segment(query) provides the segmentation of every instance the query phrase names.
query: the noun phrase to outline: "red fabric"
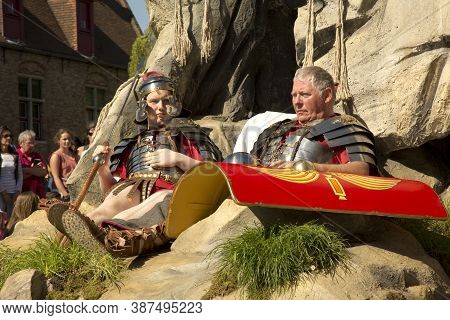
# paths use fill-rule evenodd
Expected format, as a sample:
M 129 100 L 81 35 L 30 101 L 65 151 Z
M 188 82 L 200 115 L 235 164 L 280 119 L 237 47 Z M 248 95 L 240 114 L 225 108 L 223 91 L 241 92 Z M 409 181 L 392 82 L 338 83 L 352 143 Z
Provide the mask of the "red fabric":
M 77 164 L 79 159 L 77 154 L 75 152 L 73 155 L 65 154 L 58 149 L 58 150 L 54 151 L 52 155 L 50 157 L 54 154 L 58 156 L 60 162 L 58 172 L 59 170 L 59 177 L 62 181 L 65 187 L 67 188 L 67 181 L 69 177 L 74 170 Z M 53 183 L 53 186 L 56 190 L 56 185 L 57 184 Z
M 182 144 L 183 151 L 181 153 L 194 159 L 200 161 L 204 160 L 201 155 L 197 145 L 196 145 L 195 141 L 187 139 L 183 137 Z M 122 180 L 126 180 L 128 176 L 126 170 L 126 163 L 131 152 L 131 148 L 127 148 L 122 154 L 121 162 L 113 174 L 117 176 Z M 158 179 L 152 189 L 151 194 L 152 194 L 161 190 L 174 190 L 174 184 L 166 181 L 162 179 Z
M 41 178 L 35 176 L 31 176 L 23 179 L 22 191 L 31 191 L 38 195 L 41 199 L 45 197 L 45 190 L 42 178 Z M 21 150 L 19 146 L 17 149 L 18 155 L 19 153 L 22 168 L 31 168 L 34 160 L 38 160 L 45 164 L 43 157 L 39 153 L 35 152 L 25 154 Z

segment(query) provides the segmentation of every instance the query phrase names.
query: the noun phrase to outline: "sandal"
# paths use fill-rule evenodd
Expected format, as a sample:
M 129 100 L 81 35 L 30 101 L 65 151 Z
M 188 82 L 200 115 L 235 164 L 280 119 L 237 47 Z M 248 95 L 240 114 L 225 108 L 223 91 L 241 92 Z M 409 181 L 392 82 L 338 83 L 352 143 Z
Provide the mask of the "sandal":
M 109 252 L 114 256 L 123 257 L 121 258 L 136 256 L 152 252 L 156 249 L 161 247 L 169 242 L 169 240 L 165 234 L 165 225 L 163 224 L 153 226 L 149 228 L 145 228 L 133 230 L 119 230 L 111 226 L 108 227 L 104 241 L 106 249 Z
M 62 232 L 72 240 L 76 242 L 86 249 L 103 254 L 108 254 L 103 243 L 105 235 L 104 230 L 100 228 L 90 219 L 86 216 L 82 214 L 77 210 L 69 209 L 64 212 L 61 216 L 61 223 L 63 231 Z
M 50 223 L 60 232 L 65 234 L 64 227 L 62 223 L 62 217 L 63 213 L 69 209 L 69 203 L 57 202 L 53 204 L 46 210 L 47 212 L 47 216 Z

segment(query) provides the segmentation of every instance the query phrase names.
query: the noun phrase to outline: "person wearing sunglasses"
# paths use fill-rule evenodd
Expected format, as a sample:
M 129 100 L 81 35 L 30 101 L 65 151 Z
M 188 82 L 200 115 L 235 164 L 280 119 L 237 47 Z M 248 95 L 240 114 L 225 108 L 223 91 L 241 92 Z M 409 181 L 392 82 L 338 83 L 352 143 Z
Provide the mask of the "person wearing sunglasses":
M 11 130 L 6 126 L 0 126 L 0 149 L 1 154 L 0 159 L 0 209 L 4 211 L 11 217 L 13 207 L 15 200 L 21 191 L 22 190 L 23 178 L 22 169 L 18 153 L 17 154 L 16 149 L 12 144 L 12 137 Z
M 96 124 L 95 122 L 91 122 L 87 125 L 86 130 L 86 136 L 85 145 L 81 146 L 77 149 L 78 154 L 80 158 L 84 152 L 88 150 L 89 146 L 92 144 L 95 130 Z

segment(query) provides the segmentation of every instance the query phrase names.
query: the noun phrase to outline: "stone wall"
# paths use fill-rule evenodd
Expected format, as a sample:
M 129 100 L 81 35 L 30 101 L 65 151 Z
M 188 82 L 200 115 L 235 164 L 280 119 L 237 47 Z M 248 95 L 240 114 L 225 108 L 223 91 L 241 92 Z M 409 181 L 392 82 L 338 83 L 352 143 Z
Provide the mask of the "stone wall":
M 53 137 L 59 128 L 66 128 L 73 131 L 74 135 L 84 138 L 87 119 L 85 96 L 85 86 L 92 85 L 104 88 L 106 93 L 106 102 L 112 98 L 117 88 L 128 76 L 125 69 L 106 67 L 100 68 L 90 63 L 46 55 L 0 47 L 2 58 L 0 62 L 0 88 L 0 112 L 2 116 L 1 123 L 10 126 L 15 139 L 19 133 L 19 112 L 18 79 L 19 75 L 36 77 L 42 80 L 42 94 L 44 100 L 41 113 L 42 140 L 37 142 L 37 150 L 47 157 L 56 147 L 53 141 Z M 119 78 L 114 79 L 111 74 Z

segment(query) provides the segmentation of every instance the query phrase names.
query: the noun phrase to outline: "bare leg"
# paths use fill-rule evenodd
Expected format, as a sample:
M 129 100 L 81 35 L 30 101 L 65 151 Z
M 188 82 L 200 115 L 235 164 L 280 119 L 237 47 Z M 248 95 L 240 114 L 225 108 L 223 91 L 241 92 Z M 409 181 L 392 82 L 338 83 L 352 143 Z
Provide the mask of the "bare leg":
M 170 190 L 163 190 L 155 193 L 141 203 L 133 207 L 123 211 L 114 216 L 113 218 L 116 219 L 128 220 L 141 218 L 151 210 L 159 203 L 163 201 L 166 196 L 174 191 Z
M 110 219 L 116 215 L 121 212 L 139 205 L 140 199 L 140 193 L 138 190 L 132 197 L 131 201 L 126 197 L 133 186 L 129 186 L 116 195 L 110 193 L 106 198 L 101 205 L 87 215 L 89 217 L 97 224 L 99 224 L 105 220 Z

